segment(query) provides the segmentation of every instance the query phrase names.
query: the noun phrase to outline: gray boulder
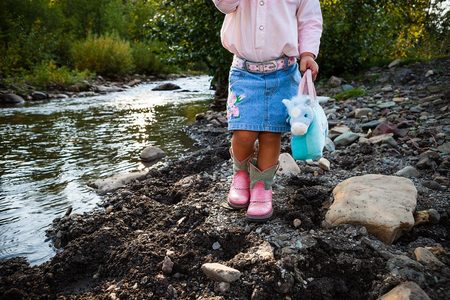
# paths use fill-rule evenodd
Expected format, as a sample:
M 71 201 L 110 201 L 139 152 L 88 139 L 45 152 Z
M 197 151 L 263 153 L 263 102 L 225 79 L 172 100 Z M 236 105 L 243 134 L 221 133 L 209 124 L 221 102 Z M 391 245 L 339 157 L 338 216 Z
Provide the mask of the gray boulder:
M 418 177 L 420 174 L 417 169 L 412 166 L 407 166 L 395 173 L 395 175 L 407 178 L 416 177 Z
M 30 96 L 31 96 L 32 100 L 44 100 L 49 98 L 47 94 L 43 92 L 38 91 L 34 91 Z
M 339 87 L 342 83 L 342 79 L 338 77 L 334 76 L 331 76 L 329 80 L 328 79 L 328 84 L 332 87 Z
M 421 289 L 419 285 L 412 281 L 408 281 L 400 284 L 396 287 L 378 299 L 383 300 L 420 300 L 430 300 L 429 296 Z
M 112 86 L 98 85 L 93 87 L 94 91 L 101 94 L 105 94 L 115 92 L 119 92 L 124 90 L 125 89 L 116 86 Z
M 360 136 L 357 134 L 350 131 L 349 131 L 342 134 L 335 138 L 334 143 L 337 146 L 346 146 L 351 144 L 357 140 L 358 140 Z
M 25 100 L 20 96 L 13 94 L 0 94 L 0 104 L 13 104 L 15 105 L 20 104 L 24 104 L 25 102 Z
M 151 146 L 149 146 L 143 150 L 140 156 L 141 160 L 145 162 L 155 162 L 155 161 L 165 157 L 166 156 L 164 152 L 164 151 L 157 147 Z
M 408 231 L 414 226 L 415 222 L 413 214 L 417 203 L 417 191 L 412 181 L 403 177 L 389 176 L 377 174 L 369 174 L 350 178 L 338 184 L 333 191 L 334 201 L 327 213 L 325 218 L 327 223 L 335 226 L 341 224 L 355 224 L 365 226 L 368 231 L 386 244 L 390 244 L 394 241 L 404 232 Z
M 395 60 L 391 62 L 388 66 L 388 68 L 392 68 L 397 66 L 403 61 L 400 59 L 395 59 Z
M 151 90 L 155 91 L 165 91 L 176 90 L 181 89 L 181 87 L 173 83 L 166 83 L 159 85 Z
M 145 176 L 147 173 L 147 171 L 140 171 L 142 172 L 125 173 L 121 173 L 105 179 L 99 179 L 89 184 L 96 189 L 99 194 L 105 194 L 111 192 L 120 188 L 132 181 Z

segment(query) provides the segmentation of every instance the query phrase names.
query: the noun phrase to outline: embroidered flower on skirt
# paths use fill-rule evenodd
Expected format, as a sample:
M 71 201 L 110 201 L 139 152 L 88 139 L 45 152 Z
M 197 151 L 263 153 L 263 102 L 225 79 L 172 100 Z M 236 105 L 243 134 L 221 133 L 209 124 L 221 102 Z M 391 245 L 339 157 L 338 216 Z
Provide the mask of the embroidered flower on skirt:
M 230 90 L 227 102 L 227 118 L 229 121 L 232 117 L 239 118 L 240 116 L 239 108 L 237 105 L 241 102 L 242 102 L 245 97 L 245 95 L 240 95 L 242 96 L 236 95 L 230 88 Z

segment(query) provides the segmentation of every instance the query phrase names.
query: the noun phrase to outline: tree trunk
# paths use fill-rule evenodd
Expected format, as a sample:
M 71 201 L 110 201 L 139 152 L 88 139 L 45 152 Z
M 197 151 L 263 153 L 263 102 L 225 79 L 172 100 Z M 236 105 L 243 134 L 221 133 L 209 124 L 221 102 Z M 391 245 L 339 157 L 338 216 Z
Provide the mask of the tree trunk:
M 218 68 L 215 73 L 214 77 L 211 84 L 215 89 L 215 95 L 213 104 L 211 106 L 212 109 L 218 111 L 225 110 L 228 93 L 228 70 L 225 70 L 221 68 Z

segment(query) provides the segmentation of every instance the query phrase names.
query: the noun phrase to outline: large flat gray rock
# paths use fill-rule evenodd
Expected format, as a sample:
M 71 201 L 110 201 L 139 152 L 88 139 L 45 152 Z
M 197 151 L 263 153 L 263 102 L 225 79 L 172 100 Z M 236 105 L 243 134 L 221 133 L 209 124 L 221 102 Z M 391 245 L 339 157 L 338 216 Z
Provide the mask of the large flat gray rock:
M 130 182 L 134 180 L 142 177 L 146 175 L 149 171 L 140 171 L 142 172 L 121 173 L 105 179 L 98 179 L 90 184 L 96 189 L 99 194 L 103 194 L 111 192 L 124 186 Z
M 390 244 L 398 238 L 402 233 L 411 229 L 414 225 L 414 220 L 413 213 L 415 209 L 417 201 L 417 191 L 411 180 L 402 177 L 370 174 L 362 176 L 353 177 L 344 181 L 337 185 L 333 191 L 334 201 L 326 215 L 326 222 L 334 226 L 341 224 L 355 224 L 365 226 L 369 232 L 385 243 Z
M 421 287 L 414 282 L 411 281 L 407 282 L 403 282 L 386 294 L 380 297 L 379 300 L 430 300 L 429 296 L 420 288 Z

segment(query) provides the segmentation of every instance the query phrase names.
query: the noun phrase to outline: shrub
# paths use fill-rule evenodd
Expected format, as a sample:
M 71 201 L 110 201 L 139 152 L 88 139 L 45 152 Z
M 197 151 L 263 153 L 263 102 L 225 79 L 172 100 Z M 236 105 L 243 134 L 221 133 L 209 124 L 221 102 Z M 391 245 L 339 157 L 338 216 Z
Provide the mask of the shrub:
M 125 41 L 114 35 L 106 35 L 97 37 L 93 36 L 89 36 L 86 40 L 74 43 L 72 47 L 72 58 L 75 67 L 80 70 L 88 70 L 103 75 L 114 77 L 129 73 L 133 68 L 133 62 L 132 51 L 129 42 Z
M 141 42 L 137 42 L 133 44 L 132 48 L 133 62 L 135 67 L 134 70 L 136 73 L 143 74 L 158 74 L 166 72 L 164 66 L 155 52 L 157 52 L 159 48 L 156 44 Z
M 347 72 L 355 72 L 359 69 L 374 65 L 380 65 L 391 61 L 395 58 L 420 57 L 427 58 L 438 56 L 449 54 L 443 45 L 448 45 L 448 29 L 445 28 L 447 18 L 441 9 L 437 8 L 432 2 L 423 0 L 368 0 L 364 1 L 352 0 L 341 1 L 333 0 L 322 0 L 321 4 L 324 20 L 324 27 L 319 58 L 319 64 L 323 73 L 329 74 Z M 436 4 L 444 1 L 436 0 Z
M 31 84 L 42 88 L 59 87 L 63 87 L 75 84 L 87 79 L 93 76 L 87 71 L 83 71 L 71 70 L 66 67 L 57 67 L 53 61 L 48 61 L 37 65 L 32 69 L 30 74 L 25 75 L 26 81 Z

